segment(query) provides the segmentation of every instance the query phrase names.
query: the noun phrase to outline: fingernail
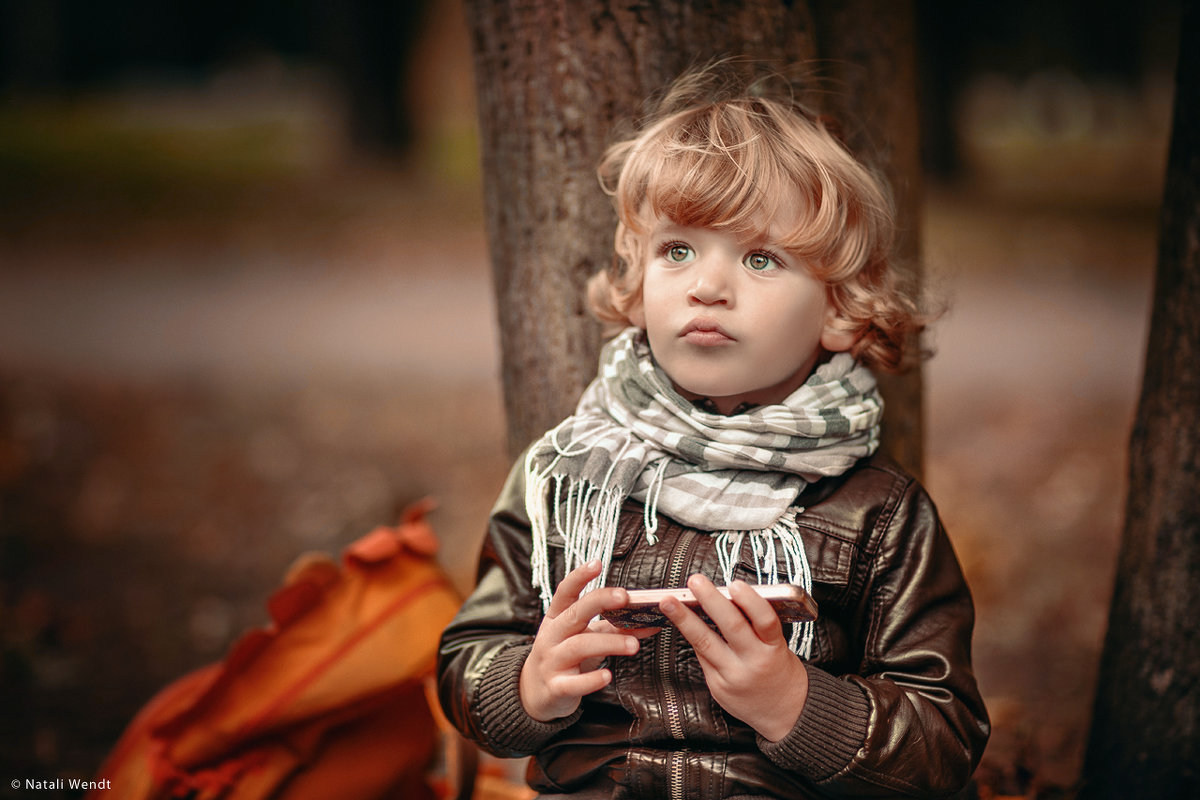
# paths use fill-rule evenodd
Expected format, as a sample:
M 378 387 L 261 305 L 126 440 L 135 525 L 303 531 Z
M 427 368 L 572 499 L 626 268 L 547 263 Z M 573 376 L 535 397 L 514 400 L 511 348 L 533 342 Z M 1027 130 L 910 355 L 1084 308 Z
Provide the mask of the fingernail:
M 679 607 L 679 602 L 674 598 L 666 598 L 660 602 L 660 609 L 666 613 L 674 613 Z

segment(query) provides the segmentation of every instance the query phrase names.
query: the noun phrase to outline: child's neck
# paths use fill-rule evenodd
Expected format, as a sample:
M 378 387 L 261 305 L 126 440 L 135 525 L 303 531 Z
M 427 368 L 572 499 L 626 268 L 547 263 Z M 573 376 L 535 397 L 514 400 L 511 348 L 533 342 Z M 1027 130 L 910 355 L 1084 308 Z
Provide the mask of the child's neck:
M 744 413 L 758 407 L 758 404 L 746 401 L 738 403 L 731 408 L 723 409 L 721 404 L 712 398 L 700 396 L 690 397 L 686 394 L 682 395 L 687 399 L 698 409 L 706 413 L 716 414 L 724 416 L 733 416 Z

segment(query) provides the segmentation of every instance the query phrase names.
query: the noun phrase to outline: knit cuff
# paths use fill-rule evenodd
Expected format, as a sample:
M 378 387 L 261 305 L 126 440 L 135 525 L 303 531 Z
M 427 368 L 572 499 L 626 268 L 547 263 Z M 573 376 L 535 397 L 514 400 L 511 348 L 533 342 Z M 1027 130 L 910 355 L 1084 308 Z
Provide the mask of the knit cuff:
M 479 681 L 476 699 L 480 725 L 489 743 L 494 750 L 514 757 L 532 754 L 554 735 L 574 723 L 583 711 L 579 709 L 569 716 L 547 722 L 541 722 L 530 717 L 521 702 L 519 687 L 521 670 L 533 645 L 522 645 L 508 648 L 497 655 L 488 666 Z
M 777 742 L 771 742 L 759 735 L 757 745 L 770 760 L 783 768 L 797 771 L 815 782 L 827 780 L 845 769 L 865 743 L 870 713 L 870 704 L 864 689 L 852 681 L 838 679 L 822 670 L 807 665 L 809 683 L 808 694 L 803 710 L 795 726 L 785 737 Z

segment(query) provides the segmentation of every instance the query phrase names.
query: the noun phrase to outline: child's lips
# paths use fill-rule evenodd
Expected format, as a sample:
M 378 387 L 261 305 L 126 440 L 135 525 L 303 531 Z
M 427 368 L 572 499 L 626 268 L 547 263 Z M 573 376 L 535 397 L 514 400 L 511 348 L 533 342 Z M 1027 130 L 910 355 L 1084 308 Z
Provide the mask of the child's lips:
M 697 319 L 688 324 L 680 333 L 680 338 L 691 344 L 708 347 L 729 344 L 735 342 L 735 338 L 728 334 L 720 325 L 713 321 L 704 319 Z

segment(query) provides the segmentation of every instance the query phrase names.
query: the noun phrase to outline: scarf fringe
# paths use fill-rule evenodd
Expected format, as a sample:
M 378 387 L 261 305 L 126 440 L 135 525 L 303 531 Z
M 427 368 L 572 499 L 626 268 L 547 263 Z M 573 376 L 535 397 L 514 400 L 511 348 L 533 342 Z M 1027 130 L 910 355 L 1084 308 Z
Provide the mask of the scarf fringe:
M 549 542 L 551 527 L 563 540 L 566 572 L 594 559 L 601 561 L 601 572 L 583 591 L 590 591 L 605 585 L 615 546 L 619 517 L 627 495 L 614 486 L 599 485 L 585 479 L 551 474 L 564 451 L 559 450 L 559 455 L 541 469 L 536 468 L 532 451 L 525 460 L 526 504 L 530 519 L 532 538 L 531 566 L 533 586 L 539 590 L 544 612 L 548 612 L 554 589 L 550 575 Z M 804 509 L 792 507 L 770 527 L 751 531 L 725 531 L 712 534 L 725 585 L 734 581 L 734 569 L 748 539 L 758 584 L 781 584 L 778 554 L 782 553 L 787 582 L 797 584 L 812 593 L 812 574 L 795 518 Z M 645 534 L 650 545 L 657 543 L 657 501 L 667 460 L 663 459 L 651 472 L 644 507 Z M 814 635 L 814 623 L 793 623 L 788 647 L 804 659 L 810 658 Z
M 715 535 L 715 544 L 724 582 L 728 586 L 734 579 L 734 570 L 748 538 L 758 584 L 777 584 L 786 582 L 798 585 L 811 595 L 813 589 L 811 569 L 795 517 L 805 510 L 801 507 L 792 507 L 770 528 L 753 531 L 725 531 Z M 788 647 L 804 659 L 810 659 L 816 625 L 812 622 L 792 623 Z M 782 552 L 787 581 L 780 577 L 777 543 Z
M 586 585 L 584 592 L 604 586 L 611 563 L 620 511 L 626 495 L 616 487 L 604 485 L 598 486 L 588 480 L 551 474 L 558 458 L 541 470 L 537 469 L 531 452 L 525 463 L 526 496 L 525 503 L 530 519 L 532 538 L 531 568 L 533 586 L 539 590 L 544 612 L 548 612 L 554 588 L 549 572 L 549 535 L 552 527 L 563 538 L 565 566 L 568 572 L 593 559 L 600 559 L 601 574 Z

